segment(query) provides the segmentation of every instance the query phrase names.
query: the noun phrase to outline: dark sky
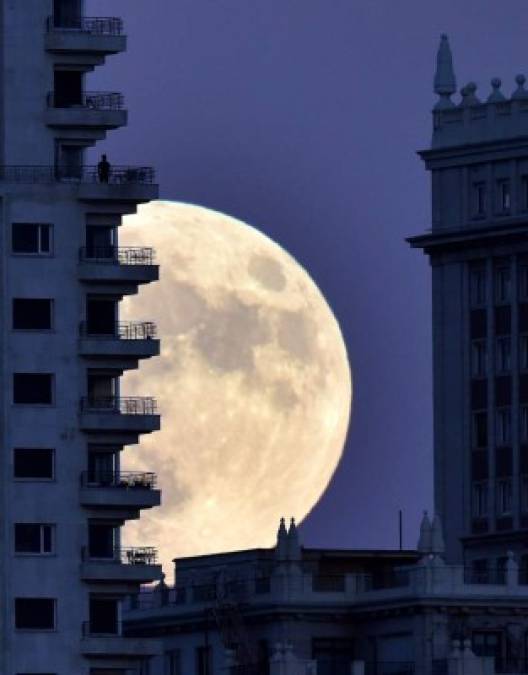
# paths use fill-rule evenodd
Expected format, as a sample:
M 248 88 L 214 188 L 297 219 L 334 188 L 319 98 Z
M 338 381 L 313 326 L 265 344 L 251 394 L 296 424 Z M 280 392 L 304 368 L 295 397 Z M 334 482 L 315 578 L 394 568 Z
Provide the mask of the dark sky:
M 134 163 L 152 165 L 158 169 L 162 198 L 192 202 L 221 210 L 255 225 L 283 246 L 313 275 L 341 323 L 355 377 L 353 413 L 346 454 L 330 487 L 301 529 L 306 546 L 387 547 L 397 545 L 397 511 L 404 510 L 404 546 L 414 546 L 421 510 L 432 505 L 432 441 L 430 283 L 428 263 L 421 253 L 409 250 L 403 238 L 429 228 L 429 180 L 414 151 L 428 146 L 431 132 L 432 81 L 436 48 L 442 31 L 451 36 L 459 87 L 474 79 L 482 96 L 488 96 L 490 78 L 502 76 L 507 95 L 514 89 L 514 75 L 528 69 L 527 0 L 273 0 L 87 0 L 91 15 L 118 14 L 125 19 L 130 51 L 108 60 L 107 67 L 92 75 L 88 88 L 124 92 L 130 112 L 130 126 L 112 134 L 104 145 L 113 164 Z

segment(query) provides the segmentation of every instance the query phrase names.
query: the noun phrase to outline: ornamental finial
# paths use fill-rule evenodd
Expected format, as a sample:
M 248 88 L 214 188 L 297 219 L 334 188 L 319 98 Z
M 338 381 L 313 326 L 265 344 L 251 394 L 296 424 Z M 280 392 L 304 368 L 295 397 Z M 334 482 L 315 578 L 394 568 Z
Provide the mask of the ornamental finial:
M 440 45 L 437 54 L 437 58 L 436 71 L 434 81 L 434 91 L 441 97 L 436 106 L 437 109 L 443 108 L 454 107 L 450 97 L 457 91 L 456 79 L 453 64 L 453 59 L 448 37 L 444 33 L 441 37 Z

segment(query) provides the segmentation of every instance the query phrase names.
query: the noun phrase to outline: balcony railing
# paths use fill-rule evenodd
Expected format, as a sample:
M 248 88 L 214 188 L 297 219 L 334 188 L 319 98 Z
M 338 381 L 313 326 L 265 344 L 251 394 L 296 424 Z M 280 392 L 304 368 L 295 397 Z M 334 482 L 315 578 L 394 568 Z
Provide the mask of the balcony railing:
M 126 397 L 104 396 L 90 396 L 81 398 L 81 411 L 91 413 L 102 413 L 128 415 L 157 415 L 157 402 L 155 398 L 151 397 Z
M 96 488 L 137 489 L 135 488 L 146 489 L 155 489 L 157 482 L 157 477 L 155 473 L 149 472 L 134 472 L 112 471 L 108 472 L 94 471 L 86 471 L 81 474 L 81 484 L 83 487 Z
M 110 637 L 120 636 L 119 627 L 117 623 L 114 627 L 106 626 L 101 626 L 96 622 L 90 621 L 86 621 L 82 623 L 82 635 L 84 638 L 93 636 L 97 637 L 102 636 L 100 637 L 112 636 Z
M 32 165 L 0 165 L 0 181 L 4 182 L 28 184 L 67 183 L 127 185 L 142 185 L 155 184 L 155 171 L 152 167 L 111 166 L 104 179 L 100 179 L 98 166 L 60 167 L 48 165 L 44 166 Z
M 109 330 L 104 332 L 94 331 L 86 322 L 82 322 L 80 328 L 81 337 L 104 340 L 146 340 L 155 339 L 157 335 L 157 328 L 155 322 L 117 322 L 113 327 L 109 327 Z
M 507 580 L 506 577 L 506 569 L 498 567 L 491 568 L 484 570 L 476 570 L 470 567 L 466 567 L 464 570 L 464 583 L 471 585 L 505 585 Z
M 124 97 L 121 93 L 113 92 L 83 92 L 78 102 L 69 102 L 65 100 L 63 94 L 55 92 L 49 92 L 47 98 L 47 104 L 49 108 L 70 109 L 78 109 L 80 108 L 90 110 L 113 111 L 122 111 L 124 104 Z
M 146 247 L 125 247 L 103 246 L 91 246 L 89 247 L 84 247 L 80 249 L 80 258 L 81 262 L 87 262 L 106 263 L 124 265 L 153 265 L 155 261 L 155 253 L 154 249 Z
M 109 551 L 107 555 L 93 554 L 85 547 L 82 548 L 82 558 L 86 561 L 116 563 L 126 565 L 155 565 L 157 561 L 157 549 L 153 547 L 133 547 L 117 548 L 113 551 Z
M 47 28 L 48 32 L 55 31 L 77 31 L 102 36 L 119 36 L 123 34 L 123 19 L 116 17 L 81 17 L 71 20 L 53 16 L 47 18 Z

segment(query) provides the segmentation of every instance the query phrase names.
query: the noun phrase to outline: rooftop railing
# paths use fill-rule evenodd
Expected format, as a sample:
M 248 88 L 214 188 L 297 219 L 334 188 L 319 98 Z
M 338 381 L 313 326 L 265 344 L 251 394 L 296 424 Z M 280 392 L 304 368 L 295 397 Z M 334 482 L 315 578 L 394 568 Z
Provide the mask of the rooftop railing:
M 50 16 L 47 20 L 47 28 L 48 32 L 55 31 L 76 31 L 101 36 L 119 36 L 123 34 L 123 20 L 118 17 L 80 17 L 73 19 L 67 19 L 56 16 Z
M 67 100 L 61 92 L 55 92 L 53 91 L 48 93 L 47 100 L 48 107 L 63 109 L 76 109 L 80 108 L 89 110 L 118 111 L 122 110 L 124 105 L 124 97 L 121 93 L 115 92 L 83 92 L 80 96 L 79 100 L 74 102 Z
M 155 398 L 151 397 L 126 397 L 104 396 L 89 396 L 81 398 L 81 410 L 84 412 L 129 415 L 157 415 L 157 403 Z
M 81 262 L 111 263 L 123 265 L 153 265 L 155 262 L 155 252 L 153 248 L 145 247 L 126 247 L 104 246 L 92 246 L 88 247 L 84 247 L 80 249 L 80 258 Z
M 95 553 L 90 551 L 87 547 L 83 547 L 81 554 L 83 560 L 95 562 L 107 562 L 110 564 L 137 565 L 154 565 L 157 561 L 157 549 L 153 547 L 119 547 L 108 551 L 106 555 L 99 552 Z
M 88 337 L 92 339 L 111 340 L 111 339 L 122 340 L 146 340 L 155 339 L 157 335 L 157 328 L 155 322 L 138 322 L 130 321 L 128 322 L 118 322 L 113 326 L 109 326 L 106 331 L 94 330 L 87 322 L 82 322 L 80 328 L 81 337 Z
M 82 487 L 95 488 L 136 489 L 155 489 L 157 482 L 157 477 L 155 473 L 149 472 L 132 472 L 116 471 L 102 472 L 86 471 L 81 474 L 81 483 Z
M 4 182 L 28 184 L 67 183 L 129 185 L 155 184 L 155 171 L 151 167 L 117 166 L 111 166 L 106 174 L 102 175 L 98 166 L 88 166 L 68 167 L 45 165 L 0 165 L 0 181 Z

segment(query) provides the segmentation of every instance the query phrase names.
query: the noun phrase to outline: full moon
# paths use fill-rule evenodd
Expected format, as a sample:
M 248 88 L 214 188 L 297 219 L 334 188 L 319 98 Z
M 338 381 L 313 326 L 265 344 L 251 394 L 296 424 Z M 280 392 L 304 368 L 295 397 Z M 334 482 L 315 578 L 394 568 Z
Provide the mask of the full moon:
M 125 374 L 122 391 L 123 395 L 154 395 L 158 400 L 162 418 L 162 431 L 142 437 L 140 445 L 124 449 L 122 469 L 156 472 L 162 492 L 162 507 L 143 512 L 140 520 L 125 527 L 127 545 L 157 545 L 166 572 L 170 571 L 172 558 L 273 545 L 280 516 L 292 516 L 301 522 L 323 494 L 341 458 L 348 426 L 352 393 L 351 376 L 346 350 L 337 321 L 318 288 L 306 272 L 287 252 L 253 227 L 224 214 L 193 205 L 160 201 L 141 206 L 135 215 L 125 217 L 120 233 L 120 246 L 154 246 L 160 266 L 160 282 L 146 286 L 122 304 L 121 320 L 156 321 L 161 341 L 161 356 L 141 363 L 139 369 Z

